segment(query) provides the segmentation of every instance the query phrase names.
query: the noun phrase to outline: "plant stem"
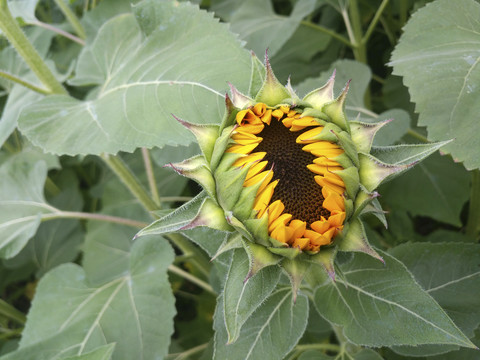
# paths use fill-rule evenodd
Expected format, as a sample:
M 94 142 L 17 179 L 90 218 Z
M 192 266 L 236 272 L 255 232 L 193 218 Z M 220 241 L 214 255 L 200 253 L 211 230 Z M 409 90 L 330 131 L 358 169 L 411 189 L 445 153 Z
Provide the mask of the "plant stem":
M 201 288 L 215 296 L 217 296 L 217 294 L 210 284 L 209 284 L 189 273 L 174 265 L 170 265 L 168 268 L 169 271 L 195 284 Z
M 60 82 L 54 76 L 32 44 L 31 44 L 10 12 L 7 4 L 7 0 L 0 0 L 0 30 L 2 30 L 5 36 L 35 74 L 48 90 L 47 91 L 52 94 L 67 94 L 67 92 Z
M 303 351 L 312 350 L 324 350 L 329 351 L 340 352 L 342 348 L 338 345 L 334 344 L 327 343 L 329 344 L 324 344 L 318 343 L 320 344 L 310 344 L 296 345 L 295 350 Z
M 189 357 L 190 356 L 200 352 L 204 350 L 208 347 L 208 342 L 204 344 L 200 345 L 180 353 L 170 354 L 167 355 L 167 358 L 171 359 L 178 360 L 188 359 Z
M 82 212 L 60 211 L 56 211 L 58 212 L 48 213 L 41 216 L 42 221 L 45 221 L 57 219 L 63 219 L 67 218 L 74 219 L 93 220 L 114 223 L 133 227 L 141 229 L 145 227 L 150 224 L 148 223 L 134 220 L 130 219 L 113 216 L 102 214 L 90 213 Z
M 152 163 L 150 157 L 149 150 L 146 148 L 142 148 L 142 155 L 144 162 L 144 164 L 151 194 L 153 198 L 153 201 L 157 204 L 158 208 L 161 208 L 161 203 L 157 188 L 155 177 L 152 166 Z
M 429 141 L 426 137 L 416 131 L 412 129 L 408 129 L 407 134 L 423 142 L 428 143 Z
M 12 306 L 2 299 L 0 299 L 0 314 L 16 322 L 21 325 L 24 325 L 26 321 L 26 315 L 21 312 L 14 307 Z
M 211 266 L 209 261 L 201 251 L 189 240 L 180 234 L 176 233 L 171 233 L 166 235 L 166 236 L 177 248 L 181 250 L 184 256 L 189 258 L 189 262 L 207 279 L 208 279 L 210 272 L 210 268 Z
M 84 29 L 82 25 L 74 13 L 66 3 L 62 0 L 54 0 L 56 4 L 60 9 L 74 29 L 76 33 L 81 39 L 85 40 L 86 38 L 86 34 Z
M 334 30 L 329 29 L 321 25 L 307 21 L 303 20 L 300 24 L 314 29 L 326 34 L 352 48 L 354 48 L 354 46 L 348 39 L 334 31 Z
M 156 203 L 152 200 L 143 186 L 136 177 L 133 173 L 119 156 L 112 156 L 108 154 L 104 154 L 100 156 L 104 161 L 110 168 L 118 177 L 135 197 L 139 200 L 143 207 L 149 212 L 154 211 L 159 209 Z
M 365 44 L 367 43 L 377 24 L 389 0 L 383 0 L 381 4 L 377 10 L 372 21 L 371 21 L 367 30 L 361 41 L 361 42 Z
M 69 39 L 83 46 L 85 46 L 85 41 L 80 38 L 73 35 L 69 33 L 50 24 L 39 21 L 35 21 L 30 23 L 32 25 L 38 26 L 46 29 L 56 33 Z
M 472 177 L 471 192 L 469 209 L 469 213 L 467 221 L 466 230 L 466 235 L 476 240 L 480 233 L 480 169 L 472 170 Z
M 29 89 L 45 95 L 51 94 L 49 90 L 38 87 L 37 86 L 14 75 L 2 70 L 0 70 L 0 77 L 1 77 L 19 84 Z

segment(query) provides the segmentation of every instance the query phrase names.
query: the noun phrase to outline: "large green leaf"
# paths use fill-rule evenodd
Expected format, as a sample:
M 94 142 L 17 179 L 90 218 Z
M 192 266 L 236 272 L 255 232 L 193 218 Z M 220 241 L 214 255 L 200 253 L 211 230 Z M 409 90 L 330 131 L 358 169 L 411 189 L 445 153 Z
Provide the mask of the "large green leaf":
M 91 351 L 82 355 L 78 355 L 66 358 L 64 359 L 67 360 L 110 360 L 115 347 L 115 344 L 109 344 L 97 348 Z
M 274 360 L 282 359 L 295 346 L 305 330 L 308 316 L 308 304 L 307 297 L 302 294 L 298 295 L 294 304 L 291 288 L 275 290 L 245 323 L 236 342 L 232 344 L 227 344 L 228 337 L 225 327 L 222 308 L 223 304 L 223 296 L 219 299 L 214 317 L 215 343 L 214 360 L 251 360 L 255 359 Z
M 315 305 L 320 314 L 328 320 L 343 327 L 343 332 L 347 339 L 356 344 L 376 347 L 398 345 L 443 344 L 450 344 L 468 347 L 474 347 L 467 337 L 463 334 L 430 295 L 423 290 L 415 281 L 403 264 L 386 253 L 382 253 L 385 264 L 365 254 L 357 253 L 352 260 L 341 266 L 343 276 L 339 277 L 335 282 L 330 282 L 317 288 L 315 295 Z
M 148 147 L 180 144 L 185 145 L 192 141 L 192 136 L 173 118 L 171 113 L 193 123 L 217 123 L 221 121 L 224 111 L 224 97 L 228 80 L 245 92 L 250 80 L 251 57 L 240 45 L 224 24 L 220 24 L 213 16 L 190 4 L 145 0 L 134 7 L 135 17 L 130 14 L 119 15 L 105 23 L 99 30 L 96 38 L 85 46 L 78 60 L 75 78 L 71 81 L 71 85 L 100 85 L 84 102 L 68 96 L 50 96 L 32 105 L 23 111 L 19 120 L 20 129 L 33 142 L 47 151 L 60 154 L 98 154 L 104 152 L 132 151 L 137 147 Z
M 435 153 L 402 176 L 383 186 L 380 191 L 382 195 L 381 202 L 394 209 L 405 209 L 412 215 L 428 216 L 436 220 L 457 226 L 461 226 L 460 215 L 463 207 L 469 196 L 469 188 L 470 176 L 464 169 L 462 165 L 454 163 L 451 158 Z
M 416 110 L 419 114 L 419 124 L 427 127 L 429 138 L 433 140 L 457 139 L 444 148 L 445 152 L 451 153 L 455 160 L 463 162 L 467 169 L 480 168 L 480 158 L 477 153 L 480 148 L 480 135 L 478 117 L 480 110 L 480 89 L 478 85 L 480 81 L 480 49 L 478 45 L 480 41 L 480 4 L 473 0 L 438 0 L 426 6 L 414 14 L 405 27 L 404 32 L 393 54 L 391 64 L 394 69 L 394 74 L 403 76 L 404 82 L 409 88 L 412 101 L 416 103 Z
M 476 328 L 480 325 L 480 299 L 477 295 L 480 291 L 480 271 L 479 267 L 480 245 L 476 244 L 460 243 L 408 243 L 393 248 L 390 253 L 405 264 L 415 277 L 418 282 L 443 308 L 467 336 L 472 337 Z M 449 351 L 452 347 L 431 347 L 429 353 L 423 347 L 415 348 L 401 347 L 394 350 L 402 354 L 427 355 Z
M 338 96 L 348 81 L 351 80 L 346 100 L 345 111 L 349 120 L 357 120 L 372 123 L 390 119 L 394 120 L 379 130 L 374 140 L 374 145 L 391 145 L 400 139 L 408 130 L 410 123 L 410 119 L 408 113 L 401 109 L 394 109 L 386 111 L 380 114 L 375 113 L 366 108 L 364 101 L 365 92 L 371 79 L 371 71 L 369 67 L 362 63 L 351 60 L 338 60 L 331 65 L 330 69 L 324 72 L 317 78 L 311 78 L 306 80 L 298 85 L 298 91 L 300 96 L 306 95 L 309 92 L 324 85 L 335 70 L 336 74 L 335 76 L 334 95 Z
M 166 241 L 152 238 L 143 238 L 133 244 L 130 255 L 128 270 L 120 276 L 100 286 L 91 286 L 82 268 L 73 264 L 61 265 L 44 276 L 38 286 L 18 350 L 1 359 L 30 359 L 41 360 L 85 354 L 101 346 L 116 342 L 112 359 L 148 359 L 163 358 L 167 352 L 173 330 L 174 302 L 166 272 L 174 256 L 173 250 Z
M 278 266 L 272 266 L 264 268 L 246 281 L 250 266 L 250 261 L 244 249 L 239 249 L 234 252 L 232 261 L 225 283 L 223 293 L 224 298 L 223 307 L 226 328 L 228 335 L 228 342 L 232 343 L 237 340 L 243 325 L 257 308 L 261 305 L 274 289 L 278 282 L 281 270 Z
M 297 1 L 291 15 L 287 17 L 276 15 L 270 0 L 246 0 L 242 4 L 235 12 L 230 20 L 232 31 L 239 34 L 242 39 L 246 41 L 248 48 L 252 50 L 258 55 L 262 54 L 268 49 L 269 55 L 274 56 L 293 34 L 299 25 L 301 20 L 315 10 L 316 0 L 301 0 Z

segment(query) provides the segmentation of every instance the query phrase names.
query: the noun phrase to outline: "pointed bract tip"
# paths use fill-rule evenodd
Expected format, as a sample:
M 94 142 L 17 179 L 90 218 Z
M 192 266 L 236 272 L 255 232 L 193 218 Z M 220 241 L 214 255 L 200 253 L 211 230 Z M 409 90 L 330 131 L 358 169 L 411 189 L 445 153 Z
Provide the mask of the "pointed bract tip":
M 336 69 L 334 69 L 331 76 L 330 77 L 328 81 L 329 82 L 333 82 L 335 81 L 336 73 Z
M 330 277 L 333 282 L 336 282 L 336 277 L 335 270 L 331 269 L 333 270 L 327 270 L 327 273 L 329 277 Z
M 177 174 L 182 175 L 184 174 L 184 172 L 173 164 L 174 163 L 169 163 L 162 166 L 165 168 L 170 168 L 174 170 Z
M 174 118 L 176 120 L 182 125 L 186 128 L 190 130 L 192 126 L 193 125 L 188 122 L 178 117 L 172 113 L 171 114 Z

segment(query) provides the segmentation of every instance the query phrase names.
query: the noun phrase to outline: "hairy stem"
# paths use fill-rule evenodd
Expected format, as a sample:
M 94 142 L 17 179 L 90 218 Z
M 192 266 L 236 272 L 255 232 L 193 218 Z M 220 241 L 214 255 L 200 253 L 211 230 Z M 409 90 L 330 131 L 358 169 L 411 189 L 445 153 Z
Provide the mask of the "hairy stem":
M 383 12 L 389 1 L 390 0 L 383 0 L 381 4 L 377 10 L 371 22 L 370 23 L 368 28 L 366 32 L 361 41 L 362 43 L 366 44 L 368 41 L 381 16 Z
M 10 12 L 7 4 L 7 0 L 0 0 L 0 29 L 12 45 L 43 84 L 47 88 L 47 92 L 51 94 L 67 94 L 67 92 L 60 82 L 55 77 L 43 60 L 32 44 L 31 44 Z
M 155 177 L 149 152 L 150 151 L 146 148 L 142 148 L 142 155 L 149 185 L 151 195 L 152 195 L 153 200 L 157 205 L 159 209 L 161 207 L 161 203 L 159 195 L 157 188 Z
M 110 168 L 118 177 L 135 197 L 137 198 L 144 208 L 149 212 L 154 211 L 159 209 L 158 205 L 152 200 L 143 186 L 133 173 L 119 156 L 112 156 L 108 154 L 103 154 L 101 157 L 104 161 Z
M 215 291 L 211 286 L 211 285 L 200 279 L 189 273 L 174 265 L 170 265 L 168 268 L 169 271 L 193 283 L 211 294 L 217 297 L 217 293 Z
M 319 31 L 328 35 L 337 40 L 350 47 L 350 48 L 354 48 L 354 46 L 348 39 L 334 31 L 323 26 L 309 21 L 301 21 L 301 25 L 309 27 Z
M 50 24 L 39 21 L 35 21 L 30 24 L 41 27 L 56 33 L 77 43 L 83 46 L 85 45 L 85 41 L 84 40 L 69 33 L 65 31 Z
M 56 212 L 42 215 L 41 217 L 42 221 L 45 221 L 57 219 L 64 219 L 68 218 L 73 219 L 89 220 L 93 220 L 114 223 L 134 227 L 140 229 L 146 227 L 149 223 L 134 220 L 130 219 L 107 215 L 103 214 L 89 213 L 83 212 L 61 211 Z
M 74 29 L 76 33 L 81 39 L 85 40 L 86 38 L 86 34 L 84 29 L 82 25 L 74 13 L 66 3 L 62 0 L 54 0 L 55 2 Z
M 472 170 L 472 179 L 470 200 L 469 209 L 469 213 L 467 221 L 466 230 L 466 234 L 470 237 L 476 240 L 480 234 L 480 169 Z
M 39 93 L 42 94 L 46 95 L 50 94 L 50 91 L 46 89 L 41 88 L 33 84 L 5 71 L 1 70 L 0 71 L 0 77 L 4 78 L 11 81 L 19 84 L 29 89 Z
M 198 353 L 206 349 L 207 348 L 209 343 L 205 343 L 192 348 L 183 352 L 179 353 L 171 354 L 167 355 L 167 359 L 178 360 L 188 359 L 193 355 Z

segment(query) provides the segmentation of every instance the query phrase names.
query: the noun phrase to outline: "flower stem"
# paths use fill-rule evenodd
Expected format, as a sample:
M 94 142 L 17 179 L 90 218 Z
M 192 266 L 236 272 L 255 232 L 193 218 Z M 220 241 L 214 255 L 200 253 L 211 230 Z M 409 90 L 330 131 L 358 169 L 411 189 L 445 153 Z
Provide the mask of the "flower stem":
M 329 29 L 321 25 L 307 21 L 303 20 L 305 21 L 301 21 L 301 25 L 303 25 L 314 29 L 324 33 L 339 41 L 348 46 L 351 48 L 354 48 L 354 46 L 348 39 L 334 31 L 334 30 Z
M 9 304 L 2 299 L 0 299 L 0 314 L 5 317 L 12 320 L 21 325 L 24 325 L 26 321 L 26 315 L 21 312 L 14 307 Z
M 10 12 L 7 4 L 7 0 L 0 0 L 0 29 L 16 50 L 25 61 L 30 68 L 37 76 L 47 89 L 48 93 L 53 94 L 67 94 L 67 92 L 60 82 L 54 76 L 32 44 L 31 44 Z
M 2 70 L 0 70 L 0 77 L 1 77 L 19 84 L 29 89 L 37 92 L 41 94 L 47 95 L 50 94 L 50 91 L 39 87 L 14 75 Z
M 318 343 L 320 344 L 310 344 L 296 345 L 295 350 L 303 351 L 312 350 L 324 350 L 328 351 L 339 352 L 341 351 L 341 347 L 339 345 L 327 343 L 328 344 L 324 344 Z
M 154 211 L 159 209 L 158 205 L 152 200 L 143 186 L 136 177 L 133 173 L 119 156 L 112 156 L 108 154 L 104 154 L 100 156 L 104 161 L 110 168 L 118 177 L 135 197 L 139 200 L 143 207 L 149 212 Z
M 66 3 L 62 0 L 54 0 L 56 4 L 60 9 L 74 29 L 76 33 L 82 40 L 86 40 L 86 34 L 84 29 L 82 25 L 74 13 Z
M 146 148 L 142 148 L 142 155 L 149 185 L 151 196 L 152 194 L 153 200 L 157 205 L 159 209 L 161 207 L 161 203 L 156 184 L 155 176 L 153 170 L 152 164 L 149 152 L 150 151 Z
M 182 235 L 178 233 L 170 233 L 165 236 L 182 252 L 185 257 L 189 257 L 189 262 L 201 273 L 208 279 L 210 272 L 210 263 L 209 261 L 196 245 L 194 245 L 191 241 L 187 239 Z
M 362 43 L 366 44 L 368 41 L 383 12 L 389 1 L 390 0 L 383 0 L 376 12 L 373 19 L 372 19 L 366 32 L 361 41 Z
M 467 221 L 466 230 L 466 235 L 476 240 L 480 233 L 480 169 L 472 170 L 472 177 L 471 192 L 469 209 L 469 213 Z
M 30 23 L 33 25 L 38 26 L 46 29 L 56 33 L 77 43 L 83 46 L 85 45 L 85 41 L 84 40 L 69 33 L 65 31 L 50 24 L 39 21 L 35 21 Z
M 208 292 L 215 296 L 217 296 L 217 294 L 213 288 L 212 289 L 211 285 L 189 273 L 174 265 L 170 265 L 168 268 L 169 271 L 193 283 Z
M 207 348 L 209 343 L 205 343 L 180 353 L 170 354 L 167 355 L 167 359 L 171 359 L 178 360 L 188 359 L 190 356 L 200 352 L 206 349 Z
M 148 223 L 134 220 L 130 219 L 113 216 L 103 214 L 80 212 L 62 211 L 58 211 L 53 213 L 48 213 L 41 216 L 42 221 L 45 221 L 57 219 L 64 219 L 68 218 L 72 219 L 93 220 L 114 223 L 133 227 L 141 229 L 145 227 L 150 224 Z

